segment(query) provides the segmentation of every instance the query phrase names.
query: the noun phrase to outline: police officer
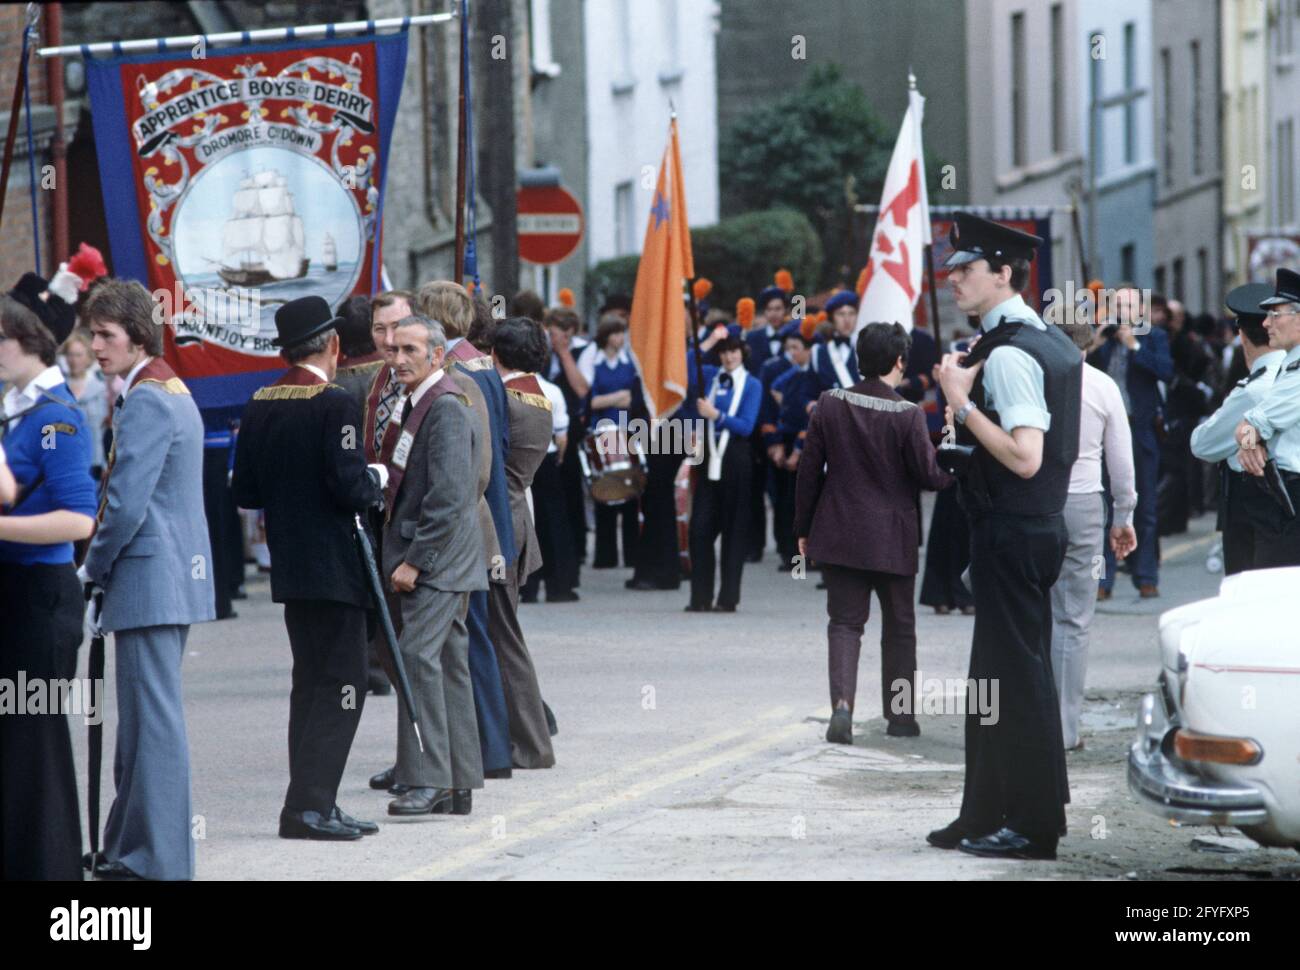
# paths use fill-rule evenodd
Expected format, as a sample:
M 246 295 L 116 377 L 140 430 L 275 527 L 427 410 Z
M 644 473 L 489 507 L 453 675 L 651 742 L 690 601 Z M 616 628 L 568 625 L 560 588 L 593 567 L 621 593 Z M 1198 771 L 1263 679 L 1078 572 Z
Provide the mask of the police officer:
M 964 312 L 980 314 L 982 337 L 971 354 L 945 354 L 938 377 L 958 427 L 958 443 L 971 449 L 962 480 L 962 498 L 972 523 L 971 574 L 976 613 L 970 670 L 972 682 L 998 688 L 995 711 L 966 710 L 965 788 L 959 818 L 928 836 L 930 844 L 990 857 L 1052 859 L 1064 827 L 1068 791 L 1058 700 L 1050 659 L 1050 594 L 1066 553 L 1066 532 L 1062 514 L 1078 449 L 1083 359 L 1071 340 L 1057 328 L 1046 326 L 1020 295 L 1041 238 L 959 212 L 950 237 L 954 251 L 947 263 L 956 303 Z
M 34 313 L 9 296 L 0 297 L 0 384 L 12 385 L 4 398 L 4 460 L 13 473 L 0 476 L 18 487 L 16 496 L 0 485 L 0 497 L 10 500 L 0 510 L 0 677 L 11 683 L 66 680 L 75 676 L 83 603 L 73 561 L 73 542 L 91 536 L 96 508 L 94 484 L 90 474 L 91 439 L 74 397 L 55 364 L 56 342 Z M 0 879 L 82 879 L 78 798 L 67 712 L 47 707 L 44 711 L 8 711 L 0 716 Z
M 1268 312 L 1264 324 L 1269 336 L 1269 348 L 1286 351 L 1273 384 L 1262 401 L 1247 411 L 1237 428 L 1238 459 L 1244 470 L 1266 484 L 1271 478 L 1267 464 L 1274 461 L 1279 477 L 1268 487 L 1270 503 L 1256 502 L 1251 505 L 1255 527 L 1254 568 L 1300 565 L 1300 517 L 1294 514 L 1300 507 L 1300 274 L 1280 267 L 1277 271 L 1275 293 L 1259 305 Z
M 1231 575 L 1254 566 L 1255 534 L 1250 508 L 1257 505 L 1271 505 L 1272 501 L 1253 477 L 1245 473 L 1237 456 L 1235 433 L 1245 413 L 1261 403 L 1274 383 L 1287 352 L 1269 346 L 1269 333 L 1264 324 L 1265 314 L 1259 304 L 1274 292 L 1267 284 L 1251 283 L 1236 288 L 1227 295 L 1226 304 L 1234 314 L 1248 375 L 1239 381 L 1216 412 L 1191 432 L 1190 444 L 1192 453 L 1201 460 L 1220 463 L 1221 480 L 1218 528 L 1222 534 L 1225 574 Z

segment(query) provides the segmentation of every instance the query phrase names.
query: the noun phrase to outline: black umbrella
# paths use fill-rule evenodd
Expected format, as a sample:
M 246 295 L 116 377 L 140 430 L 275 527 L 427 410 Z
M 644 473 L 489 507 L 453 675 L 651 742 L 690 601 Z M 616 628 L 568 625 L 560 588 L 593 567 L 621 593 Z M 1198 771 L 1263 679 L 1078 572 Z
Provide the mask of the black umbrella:
M 398 641 L 388 608 L 380 575 L 371 545 L 360 516 L 354 515 L 355 534 L 376 609 L 383 629 L 385 641 L 389 649 L 400 692 L 406 706 L 421 752 L 424 750 L 416 716 L 413 695 L 398 646 Z

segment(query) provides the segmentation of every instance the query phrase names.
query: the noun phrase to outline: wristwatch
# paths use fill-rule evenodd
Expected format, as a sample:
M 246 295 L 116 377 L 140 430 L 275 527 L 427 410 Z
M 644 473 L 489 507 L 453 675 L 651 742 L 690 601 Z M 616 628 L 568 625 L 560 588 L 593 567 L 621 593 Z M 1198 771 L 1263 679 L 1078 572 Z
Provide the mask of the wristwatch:
M 972 400 L 968 400 L 963 406 L 954 413 L 954 420 L 956 424 L 964 426 L 969 415 L 976 409 L 976 403 Z

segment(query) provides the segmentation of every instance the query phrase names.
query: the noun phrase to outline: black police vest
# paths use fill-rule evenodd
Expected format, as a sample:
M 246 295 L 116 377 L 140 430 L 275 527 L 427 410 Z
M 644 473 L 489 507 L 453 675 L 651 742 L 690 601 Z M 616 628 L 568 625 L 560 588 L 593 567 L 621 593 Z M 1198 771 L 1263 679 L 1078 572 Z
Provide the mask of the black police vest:
M 1036 474 L 1026 480 L 1006 467 L 983 448 L 964 425 L 959 432 L 959 444 L 975 445 L 972 474 L 964 480 L 968 512 L 995 511 L 1031 516 L 1061 513 L 1067 498 L 1071 469 L 1078 456 L 1080 431 L 1083 358 L 1077 346 L 1057 328 L 1049 325 L 1045 330 L 1006 318 L 980 339 L 966 360 L 968 366 L 986 358 L 999 346 L 1013 346 L 1029 354 L 1042 368 L 1044 379 L 1044 397 L 1051 416 L 1050 429 L 1045 433 L 1041 466 Z M 971 400 L 991 420 L 1000 425 L 998 413 L 987 406 L 983 370 L 973 386 Z

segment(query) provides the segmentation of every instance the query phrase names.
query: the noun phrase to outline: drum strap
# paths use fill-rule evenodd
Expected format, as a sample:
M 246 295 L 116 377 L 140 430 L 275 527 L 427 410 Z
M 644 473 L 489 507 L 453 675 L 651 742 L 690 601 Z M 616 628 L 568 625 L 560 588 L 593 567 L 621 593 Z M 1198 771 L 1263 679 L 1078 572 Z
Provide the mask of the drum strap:
M 708 468 L 708 480 L 719 481 L 721 477 L 721 468 L 723 457 L 730 441 L 731 430 L 724 430 L 720 438 L 716 437 L 715 421 L 710 419 L 708 425 L 710 448 Z M 732 394 L 727 411 L 727 417 L 734 417 L 738 410 L 748 376 L 745 369 L 742 365 L 732 372 L 733 383 Z M 719 390 L 718 374 L 714 379 L 709 392 L 709 403 L 713 403 Z

